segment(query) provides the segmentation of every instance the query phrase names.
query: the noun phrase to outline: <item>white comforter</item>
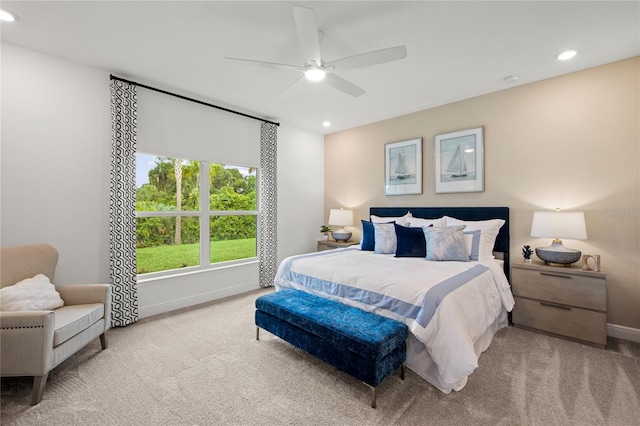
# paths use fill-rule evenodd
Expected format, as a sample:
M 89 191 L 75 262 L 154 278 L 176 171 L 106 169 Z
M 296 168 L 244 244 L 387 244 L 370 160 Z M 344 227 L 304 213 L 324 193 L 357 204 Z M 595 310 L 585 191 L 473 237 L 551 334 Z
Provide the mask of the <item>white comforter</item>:
M 418 342 L 408 338 L 408 366 L 445 393 L 463 388 L 468 377 L 478 365 L 478 357 L 488 346 L 495 331 L 506 325 L 506 312 L 513 308 L 514 300 L 502 268 L 497 262 L 431 262 L 421 258 L 402 258 L 349 248 L 288 257 L 281 263 L 275 281 L 276 289 L 293 288 L 305 291 L 404 322 Z

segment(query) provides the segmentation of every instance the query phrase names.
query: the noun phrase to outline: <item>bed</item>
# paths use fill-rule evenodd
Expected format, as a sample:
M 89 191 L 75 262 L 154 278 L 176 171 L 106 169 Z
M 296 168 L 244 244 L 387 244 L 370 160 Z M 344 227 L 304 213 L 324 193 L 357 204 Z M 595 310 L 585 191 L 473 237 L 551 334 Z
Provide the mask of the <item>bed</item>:
M 505 207 L 407 207 L 371 207 L 369 221 L 363 221 L 362 244 L 346 248 L 292 256 L 281 261 L 274 283 L 277 291 L 287 288 L 294 288 L 403 322 L 409 327 L 410 333 L 407 339 L 407 366 L 444 393 L 461 390 L 477 366 L 480 354 L 489 347 L 495 333 L 508 324 L 508 314 L 515 305 L 508 281 L 509 249 L 509 209 Z

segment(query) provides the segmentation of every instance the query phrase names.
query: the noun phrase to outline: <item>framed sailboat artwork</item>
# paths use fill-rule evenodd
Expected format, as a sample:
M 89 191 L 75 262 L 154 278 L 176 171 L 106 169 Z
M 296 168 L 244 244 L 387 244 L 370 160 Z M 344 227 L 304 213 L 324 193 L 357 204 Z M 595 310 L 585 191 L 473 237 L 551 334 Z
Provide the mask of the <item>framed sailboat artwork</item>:
M 471 129 L 458 131 L 435 136 L 435 171 L 436 193 L 477 192 L 484 192 L 484 149 L 483 126 Z
M 422 194 L 422 138 L 413 139 L 385 144 L 385 195 L 397 195 L 418 194 Z

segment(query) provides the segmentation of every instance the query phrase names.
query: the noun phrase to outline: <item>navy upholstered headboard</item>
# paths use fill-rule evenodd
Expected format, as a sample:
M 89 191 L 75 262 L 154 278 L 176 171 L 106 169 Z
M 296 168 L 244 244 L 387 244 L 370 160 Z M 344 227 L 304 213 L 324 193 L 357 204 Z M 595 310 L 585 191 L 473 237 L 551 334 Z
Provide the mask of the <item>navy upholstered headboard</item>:
M 415 218 L 435 219 L 446 215 L 452 217 L 462 220 L 476 220 L 502 219 L 506 222 L 501 228 L 495 242 L 494 252 L 502 253 L 503 259 L 505 263 L 504 272 L 509 278 L 509 253 L 510 249 L 509 222 L 509 207 L 370 207 L 370 214 L 378 216 L 402 216 L 410 211 Z

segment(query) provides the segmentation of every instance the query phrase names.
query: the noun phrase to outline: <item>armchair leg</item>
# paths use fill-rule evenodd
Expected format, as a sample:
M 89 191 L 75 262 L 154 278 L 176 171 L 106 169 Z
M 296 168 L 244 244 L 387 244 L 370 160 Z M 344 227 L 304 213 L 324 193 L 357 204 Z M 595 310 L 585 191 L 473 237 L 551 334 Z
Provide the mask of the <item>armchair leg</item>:
M 101 345 L 103 350 L 106 349 L 107 349 L 108 345 L 107 337 L 107 333 L 105 330 L 105 333 L 104 333 L 99 336 L 100 338 Z
M 35 405 L 39 404 L 42 398 L 43 394 L 46 384 L 48 376 L 48 373 L 41 376 L 34 376 L 34 380 L 31 401 L 31 405 Z

